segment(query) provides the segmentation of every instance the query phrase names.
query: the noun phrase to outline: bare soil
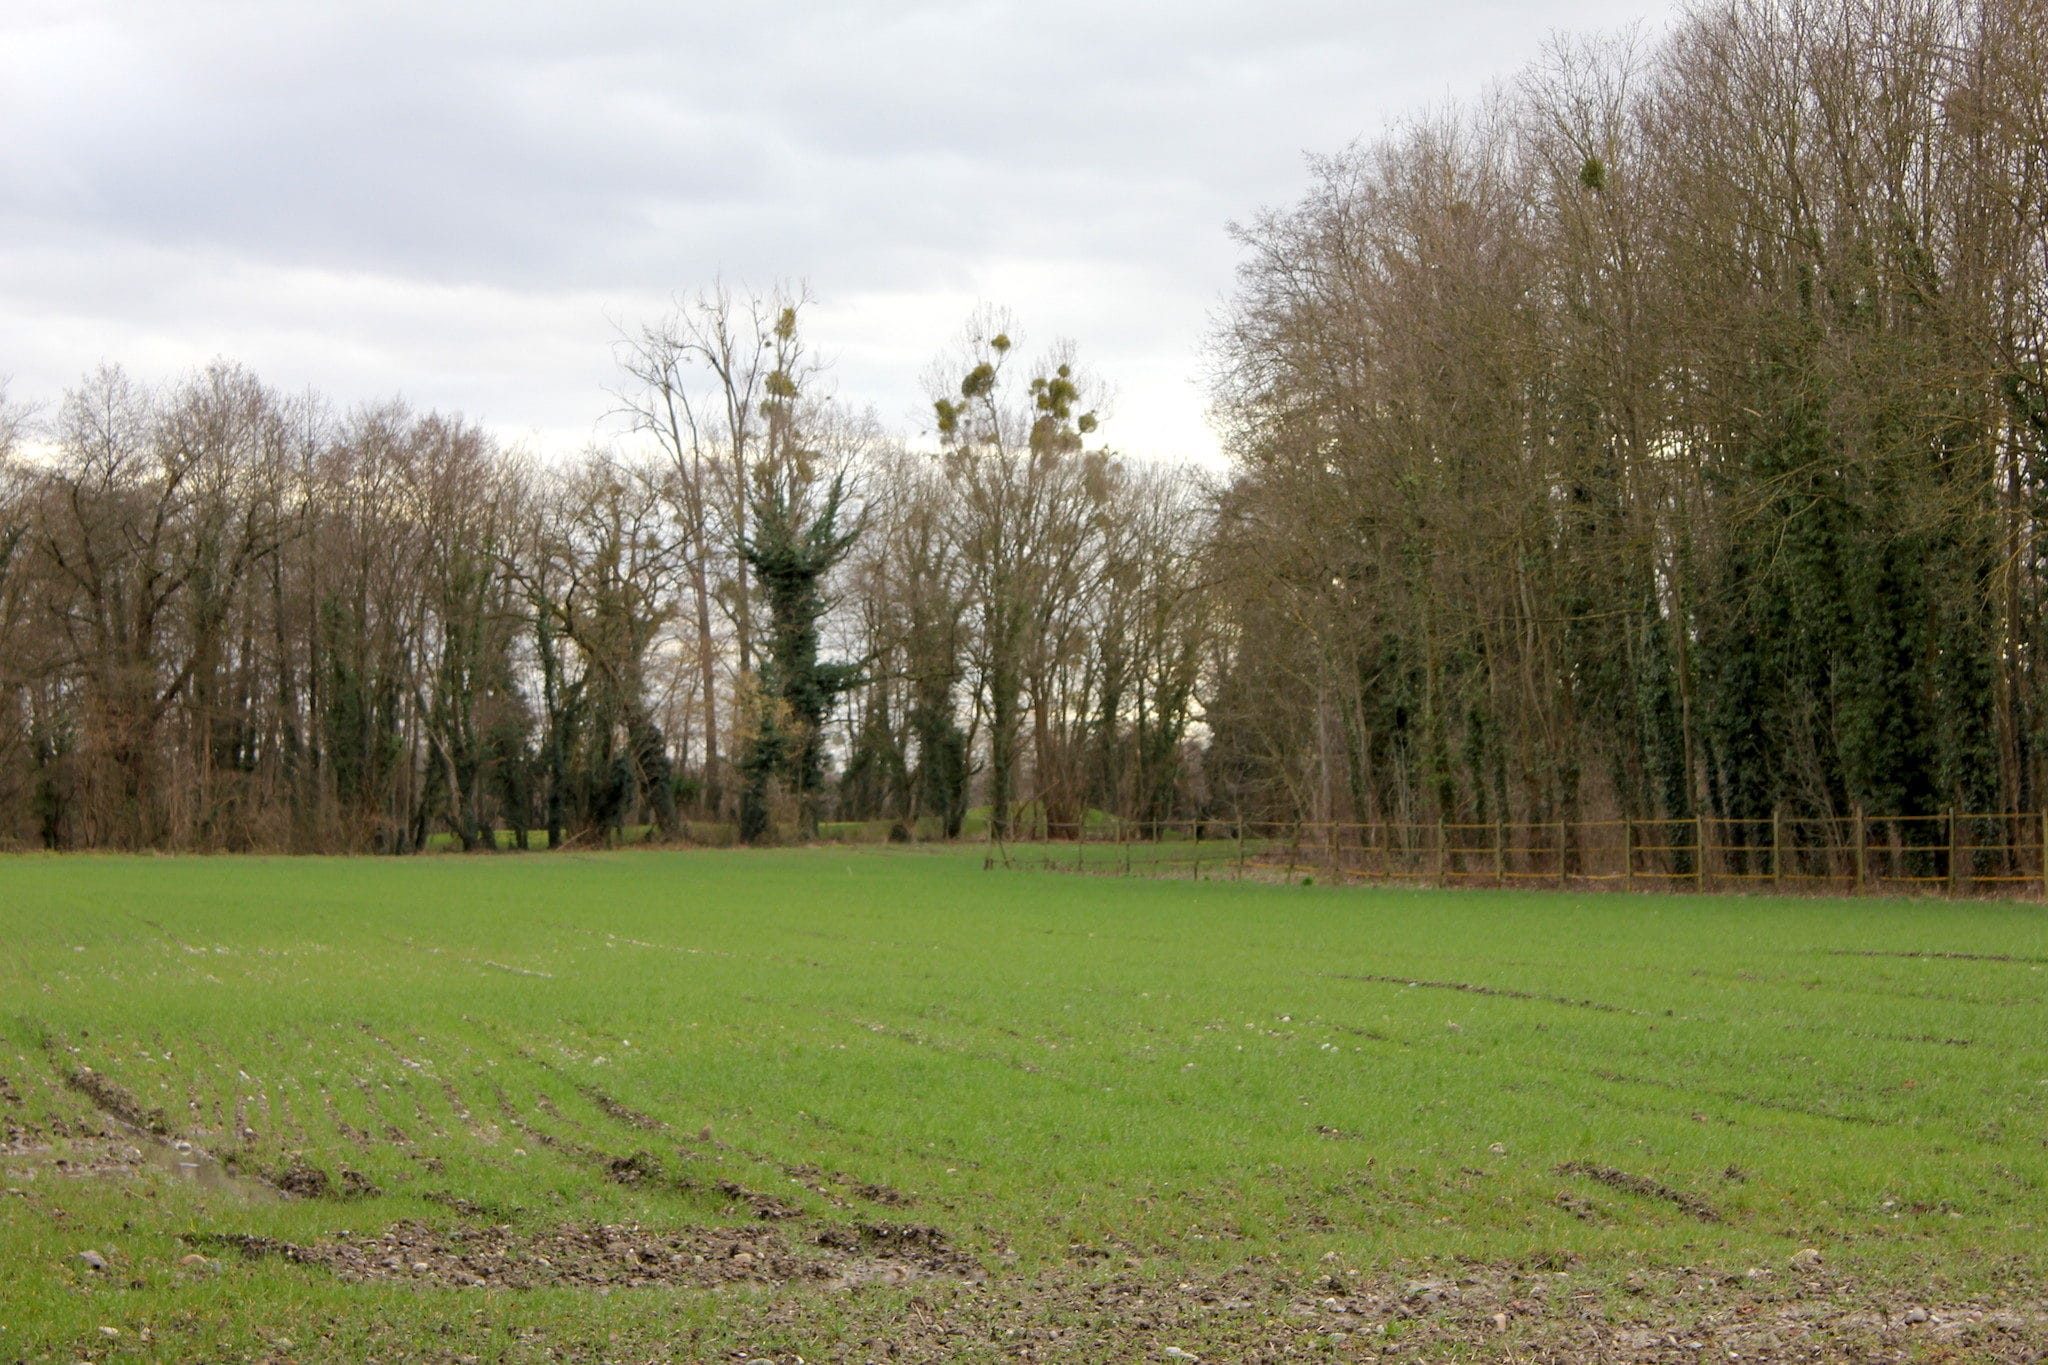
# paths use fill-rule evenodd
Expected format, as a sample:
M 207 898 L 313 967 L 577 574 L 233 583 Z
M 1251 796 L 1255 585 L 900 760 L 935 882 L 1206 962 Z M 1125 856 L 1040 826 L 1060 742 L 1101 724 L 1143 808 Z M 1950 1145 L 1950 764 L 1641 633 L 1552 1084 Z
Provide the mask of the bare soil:
M 961 1358 L 974 1343 L 990 1358 L 1033 1361 L 1185 1360 L 1275 1362 L 1319 1358 L 1366 1361 L 1459 1360 L 1544 1365 L 1641 1365 L 1683 1362 L 1934 1361 L 2009 1363 L 2048 1361 L 2048 1303 L 2009 1306 L 1867 1302 L 1849 1285 L 1818 1277 L 1731 1281 L 1679 1274 L 1638 1280 L 1636 1309 L 1570 1275 L 1490 1267 L 1446 1280 L 1352 1282 L 1339 1275 L 1303 1284 L 1254 1268 L 1216 1281 L 1161 1283 L 1135 1273 L 1084 1284 L 1057 1275 L 1020 1285 L 998 1282 L 959 1289 L 943 1302 L 924 1294 L 891 1332 L 831 1358 L 925 1362 Z
M 1652 1179 L 1610 1167 L 1572 1160 L 1556 1167 L 1556 1173 L 1566 1175 L 1580 1175 L 1610 1187 L 1668 1202 L 1703 1222 L 1716 1223 L 1722 1221 L 1720 1213 L 1706 1201 Z
M 194 1234 L 185 1240 L 198 1248 L 232 1250 L 252 1259 L 270 1256 L 330 1271 L 350 1281 L 409 1281 L 425 1285 L 514 1289 L 546 1287 L 620 1287 L 813 1284 L 829 1288 L 939 1278 L 968 1282 L 982 1277 L 978 1263 L 953 1249 L 939 1230 L 921 1225 L 862 1224 L 830 1227 L 803 1241 L 763 1225 L 657 1230 L 634 1224 L 563 1225 L 540 1233 L 519 1232 L 507 1225 L 442 1229 L 406 1219 L 379 1235 L 340 1235 L 303 1245 L 271 1238 L 237 1234 Z
M 1035 1275 L 988 1274 L 938 1229 L 918 1224 L 859 1223 L 802 1229 L 792 1224 L 679 1229 L 589 1223 L 526 1233 L 505 1225 L 440 1229 L 407 1220 L 380 1234 L 339 1234 L 307 1245 L 245 1235 L 195 1235 L 186 1239 L 201 1250 L 278 1258 L 356 1281 L 499 1290 L 566 1287 L 599 1291 L 740 1286 L 787 1291 L 732 1304 L 741 1340 L 753 1332 L 785 1341 L 819 1319 L 837 1322 L 838 1342 L 807 1350 L 805 1360 L 928 1362 L 959 1360 L 1283 1362 L 1315 1357 L 1362 1361 L 1468 1360 L 1535 1365 L 1669 1365 L 1676 1362 L 1945 1361 L 2013 1365 L 2048 1361 L 2048 1301 L 1927 1303 L 1876 1296 L 1817 1262 L 1729 1277 L 1691 1270 L 1632 1274 L 1619 1283 L 1542 1265 L 1469 1267 L 1452 1279 L 1362 1276 L 1335 1264 L 1306 1277 L 1265 1261 L 1214 1279 L 1171 1279 L 1172 1268 L 1079 1247 L 1068 1265 Z M 721 1359 L 795 1361 L 739 1345 Z M 865 1298 L 871 1286 L 906 1286 L 910 1300 Z M 822 1315 L 816 1293 L 853 1295 Z M 573 1345 L 556 1343 L 559 1359 L 583 1360 Z
M 285 1261 L 350 1281 L 499 1291 L 759 1288 L 766 1295 L 732 1301 L 737 1336 L 784 1341 L 829 1329 L 834 1341 L 807 1350 L 807 1361 L 1293 1361 L 1311 1357 L 1363 1361 L 1465 1360 L 1538 1365 L 1643 1365 L 1673 1362 L 2048 1362 L 2048 1300 L 2039 1289 L 2000 1301 L 1926 1302 L 1871 1290 L 1813 1260 L 1730 1276 L 1685 1269 L 1598 1276 L 1569 1263 L 1466 1267 L 1445 1278 L 1404 1278 L 1326 1263 L 1310 1275 L 1264 1260 L 1217 1278 L 1180 1278 L 1173 1265 L 1077 1246 L 1064 1265 L 1032 1274 L 986 1269 L 929 1224 L 873 1222 L 819 1223 L 736 1184 L 719 1191 L 755 1215 L 745 1226 L 652 1228 L 636 1224 L 569 1224 L 538 1230 L 480 1221 L 503 1213 L 451 1195 L 439 1200 L 466 1223 L 451 1228 L 404 1220 L 379 1233 L 337 1233 L 305 1244 L 240 1233 L 189 1235 L 195 1251 Z M 113 1109 L 135 1107 L 120 1097 L 94 1095 L 102 1114 L 61 1134 L 9 1126 L 4 1151 L 16 1164 L 70 1177 L 120 1177 L 154 1165 L 283 1197 L 342 1199 L 367 1192 L 353 1170 L 290 1169 L 260 1182 L 132 1126 Z M 1713 1207 L 1627 1171 L 1574 1164 L 1565 1173 L 1675 1204 L 1706 1220 Z M 614 1160 L 606 1175 L 626 1181 L 671 1178 L 649 1153 Z M 866 1198 L 910 1202 L 897 1191 L 863 1187 L 846 1173 L 793 1168 L 818 1186 L 843 1183 Z M 558 1360 L 618 1359 L 618 1347 L 555 1342 Z M 795 1355 L 740 1347 L 719 1360 L 793 1362 Z

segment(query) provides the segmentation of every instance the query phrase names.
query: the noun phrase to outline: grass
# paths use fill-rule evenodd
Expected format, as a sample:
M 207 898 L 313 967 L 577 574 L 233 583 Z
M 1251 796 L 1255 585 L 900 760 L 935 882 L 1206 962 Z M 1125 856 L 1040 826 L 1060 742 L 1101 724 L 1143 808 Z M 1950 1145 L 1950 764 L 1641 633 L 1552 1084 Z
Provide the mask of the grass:
M 1630 1277 L 1779 1267 L 1810 1246 L 1857 1292 L 1999 1301 L 2048 1273 L 2048 924 L 2036 905 L 1340 888 L 1082 878 L 981 870 L 981 851 L 824 848 L 393 860 L 21 857 L 0 864 L 0 1119 L 8 1135 L 0 1226 L 0 1359 L 508 1357 L 804 1352 L 807 1359 L 861 1359 L 880 1326 L 948 1286 L 501 1292 L 347 1280 L 276 1256 L 184 1267 L 209 1233 L 249 1234 L 308 1246 L 340 1230 L 487 1222 L 535 1232 L 575 1221 L 676 1229 L 752 1222 L 751 1195 L 783 1200 L 803 1230 L 890 1220 L 931 1224 L 1005 1285 L 1223 1282 L 1252 1268 L 1290 1292 L 1333 1263 L 1371 1279 L 1473 1267 L 1566 1268 L 1625 1305 Z M 278 1200 L 242 1182 L 196 1184 L 121 1157 L 78 1068 L 121 1107 L 256 1173 L 310 1166 L 378 1194 Z M 640 1151 L 659 1177 L 622 1184 L 608 1164 Z M 951 1346 L 958 1358 L 1016 1358 L 985 1341 Z M 112 1264 L 95 1273 L 74 1258 L 90 1247 Z

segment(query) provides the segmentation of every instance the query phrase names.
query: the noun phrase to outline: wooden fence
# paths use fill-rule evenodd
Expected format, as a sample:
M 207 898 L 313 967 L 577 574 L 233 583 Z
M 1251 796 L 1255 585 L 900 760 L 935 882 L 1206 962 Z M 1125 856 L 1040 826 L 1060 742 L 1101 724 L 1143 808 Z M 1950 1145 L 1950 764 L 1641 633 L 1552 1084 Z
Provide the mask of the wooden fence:
M 1158 823 L 1104 822 L 1069 840 L 992 844 L 987 866 L 1040 867 L 1099 874 L 1282 879 L 1321 877 L 1336 882 L 1379 881 L 1450 886 L 1608 887 L 1631 890 L 1926 893 L 1957 895 L 2048 895 L 2048 813 L 1868 816 L 1859 811 L 1841 817 L 1775 816 L 1746 820 L 1700 817 L 1682 819 L 1473 823 L 1270 823 L 1215 820 Z

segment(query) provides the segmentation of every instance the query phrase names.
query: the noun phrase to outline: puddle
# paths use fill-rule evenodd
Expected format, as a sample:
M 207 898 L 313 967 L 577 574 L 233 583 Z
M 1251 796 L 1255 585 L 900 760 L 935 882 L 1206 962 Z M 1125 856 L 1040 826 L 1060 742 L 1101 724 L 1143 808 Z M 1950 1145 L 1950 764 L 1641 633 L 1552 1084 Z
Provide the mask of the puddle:
M 190 1142 L 182 1139 L 161 1139 L 131 1126 L 126 1135 L 130 1149 L 139 1164 L 166 1174 L 211 1193 L 228 1193 L 247 1200 L 268 1201 L 280 1198 L 280 1192 L 263 1180 L 237 1173 Z M 116 1127 L 129 1127 L 117 1119 L 111 1121 Z
M 280 1197 L 277 1191 L 261 1180 L 236 1174 L 214 1158 L 185 1141 L 162 1142 L 144 1135 L 137 1135 L 131 1139 L 132 1146 L 139 1151 L 142 1164 L 211 1192 L 229 1192 L 246 1199 L 271 1200 Z
M 263 1180 L 235 1172 L 209 1154 L 184 1139 L 163 1139 L 112 1115 L 101 1114 L 102 1137 L 68 1139 L 55 1149 L 45 1147 L 35 1165 L 65 1177 L 79 1178 L 125 1176 L 147 1170 L 213 1194 L 227 1195 L 245 1202 L 269 1202 L 283 1197 L 277 1189 Z M 68 1154 L 57 1154 L 67 1146 Z
M 92 1101 L 102 1129 L 99 1141 L 73 1139 L 73 1153 L 87 1157 L 83 1162 L 60 1158 L 55 1164 L 63 1174 L 77 1176 L 124 1174 L 146 1167 L 214 1193 L 231 1194 L 242 1199 L 267 1200 L 283 1197 L 270 1182 L 235 1172 L 196 1145 L 170 1130 L 162 1108 L 146 1108 L 136 1097 L 112 1079 L 83 1065 L 59 1072 L 65 1085 Z

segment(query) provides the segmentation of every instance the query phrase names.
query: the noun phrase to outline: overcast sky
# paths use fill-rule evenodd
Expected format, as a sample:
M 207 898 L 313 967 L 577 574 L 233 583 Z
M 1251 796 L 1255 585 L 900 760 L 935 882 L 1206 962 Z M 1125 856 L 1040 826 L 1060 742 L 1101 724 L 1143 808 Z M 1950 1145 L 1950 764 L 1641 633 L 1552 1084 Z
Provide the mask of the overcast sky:
M 981 300 L 1012 309 L 1028 350 L 1066 336 L 1117 394 L 1106 438 L 1140 455 L 1214 457 L 1199 380 L 1201 342 L 1237 260 L 1226 225 L 1302 192 L 1305 151 L 1331 152 L 1435 101 L 1473 95 L 1536 55 L 1547 33 L 1667 22 L 1663 0 L 1083 3 L 511 4 L 8 0 L 0 10 L 0 370 L 15 397 L 47 405 L 102 359 L 159 381 L 225 355 L 287 390 L 313 386 L 343 405 L 397 396 L 459 412 L 546 452 L 579 448 L 601 432 L 617 327 L 659 315 L 673 295 L 711 281 L 804 280 L 818 300 L 809 337 L 832 361 L 835 386 L 908 434 L 928 425 L 920 376 Z

